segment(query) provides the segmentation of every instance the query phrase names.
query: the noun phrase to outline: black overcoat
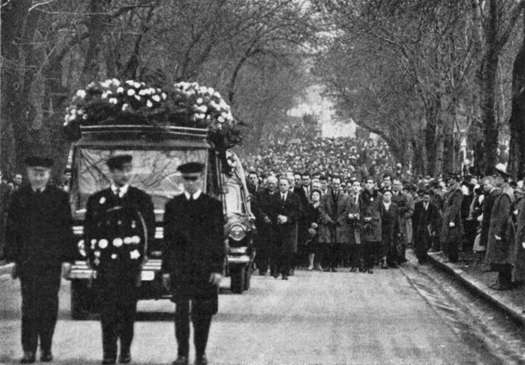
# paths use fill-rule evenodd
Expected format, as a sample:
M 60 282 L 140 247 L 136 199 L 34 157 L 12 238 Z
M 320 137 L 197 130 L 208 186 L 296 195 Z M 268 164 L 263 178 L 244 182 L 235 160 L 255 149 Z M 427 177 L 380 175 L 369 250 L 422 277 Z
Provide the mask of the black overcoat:
M 19 269 L 23 270 L 36 267 L 41 268 L 60 266 L 62 262 L 72 262 L 78 254 L 72 231 L 72 217 L 67 193 L 54 186 L 48 185 L 42 193 L 35 193 L 30 186 L 25 186 L 13 193 L 9 207 L 7 220 L 5 253 L 7 261 L 17 263 Z
M 174 301 L 178 299 L 213 299 L 218 297 L 218 287 L 209 282 L 211 273 L 222 273 L 225 259 L 224 222 L 222 203 L 205 193 L 201 193 L 198 199 L 189 201 L 184 194 L 175 197 L 166 204 L 164 219 L 164 236 L 165 246 L 162 263 L 163 272 L 170 274 Z
M 276 249 L 283 253 L 288 253 L 295 252 L 297 243 L 297 226 L 300 215 L 300 202 L 297 196 L 293 192 L 288 192 L 286 201 L 282 202 L 281 197 L 281 193 L 277 191 L 270 199 L 270 218 L 274 227 Z M 278 224 L 277 219 L 278 215 L 285 215 L 289 220 L 283 224 Z
M 414 213 L 412 219 L 414 234 L 414 240 L 415 252 L 417 257 L 423 257 L 432 245 L 432 236 L 438 231 L 440 216 L 438 207 L 430 201 L 427 209 L 425 210 L 423 201 L 419 201 L 415 205 Z

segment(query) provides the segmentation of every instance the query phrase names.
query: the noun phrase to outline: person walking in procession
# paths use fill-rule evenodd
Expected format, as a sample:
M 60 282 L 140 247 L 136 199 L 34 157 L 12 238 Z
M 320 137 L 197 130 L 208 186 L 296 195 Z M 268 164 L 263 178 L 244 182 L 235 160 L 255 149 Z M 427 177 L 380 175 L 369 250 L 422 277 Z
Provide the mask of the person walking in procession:
M 449 190 L 446 194 L 444 200 L 443 215 L 440 239 L 443 251 L 450 262 L 454 263 L 458 261 L 458 246 L 463 237 L 463 226 L 461 216 L 461 209 L 463 197 L 463 193 L 459 184 L 459 177 L 453 173 L 448 180 L 448 184 Z
M 84 232 L 84 241 L 87 249 L 89 264 L 96 272 L 94 287 L 100 302 L 100 316 L 102 332 L 103 356 L 102 364 L 112 364 L 116 362 L 118 342 L 120 339 L 120 363 L 128 363 L 132 360 L 130 350 L 133 339 L 137 300 L 137 287 L 140 282 L 141 266 L 147 254 L 147 244 L 154 239 L 155 219 L 151 197 L 143 191 L 129 184 L 132 174 L 132 155 L 115 155 L 107 160 L 111 186 L 93 194 L 87 202 Z
M 319 232 L 319 242 L 323 244 L 327 247 L 326 251 L 327 255 L 326 270 L 336 272 L 338 263 L 342 257 L 343 249 L 348 242 L 348 196 L 341 191 L 340 187 L 341 181 L 339 177 L 333 177 L 331 183 L 330 191 L 322 197 L 320 209 L 321 226 Z
M 428 190 L 424 190 L 419 193 L 423 196 L 421 200 L 415 204 L 414 213 L 412 217 L 414 233 L 414 243 L 415 253 L 419 263 L 424 265 L 428 260 L 428 251 L 431 247 L 433 238 L 438 230 L 439 218 L 439 210 L 431 200 L 431 192 Z
M 368 177 L 365 182 L 365 188 L 359 197 L 359 203 L 361 223 L 361 239 L 363 247 L 363 271 L 366 271 L 371 274 L 373 273 L 373 267 L 377 256 L 379 256 L 379 250 L 382 238 L 382 228 L 380 204 L 382 199 L 381 195 L 374 187 L 374 180 Z
M 7 261 L 14 263 L 12 278 L 20 278 L 22 298 L 22 346 L 24 353 L 20 363 L 35 363 L 37 346 L 40 340 L 41 362 L 49 362 L 53 360 L 52 349 L 52 340 L 57 319 L 59 298 L 58 293 L 60 286 L 62 264 L 66 263 L 63 270 L 67 271 L 70 263 L 76 258 L 77 251 L 72 230 L 72 219 L 68 195 L 57 187 L 49 183 L 53 161 L 48 158 L 35 156 L 25 159 L 28 183 L 13 193 L 7 215 L 5 256 Z
M 177 167 L 183 178 L 184 193 L 175 197 L 166 204 L 164 219 L 165 246 L 162 262 L 162 268 L 164 285 L 171 290 L 175 308 L 175 333 L 178 346 L 177 357 L 172 365 L 187 365 L 189 361 L 190 316 L 193 323 L 196 358 L 195 365 L 207 365 L 206 349 L 212 318 L 218 311 L 218 297 L 219 285 L 222 277 L 225 254 L 224 220 L 222 203 L 209 195 L 203 192 L 203 182 L 204 164 L 197 162 L 189 162 Z
M 273 196 L 270 206 L 271 219 L 274 225 L 275 239 L 274 243 L 275 257 L 272 270 L 273 274 L 276 278 L 281 274 L 283 280 L 287 280 L 293 263 L 294 251 L 297 241 L 297 225 L 300 213 L 300 202 L 298 198 L 294 193 L 290 191 L 290 180 L 285 177 L 279 177 L 279 192 Z
M 490 264 L 491 270 L 499 272 L 497 282 L 492 285 L 492 288 L 498 290 L 507 290 L 512 288 L 512 272 L 511 251 L 514 240 L 514 227 L 512 223 L 511 209 L 514 198 L 514 194 L 512 189 L 508 183 L 509 176 L 503 166 L 497 165 L 495 168 L 495 186 L 502 192 L 495 198 L 490 215 L 490 223 L 488 233 L 487 246 L 485 259 L 487 264 Z

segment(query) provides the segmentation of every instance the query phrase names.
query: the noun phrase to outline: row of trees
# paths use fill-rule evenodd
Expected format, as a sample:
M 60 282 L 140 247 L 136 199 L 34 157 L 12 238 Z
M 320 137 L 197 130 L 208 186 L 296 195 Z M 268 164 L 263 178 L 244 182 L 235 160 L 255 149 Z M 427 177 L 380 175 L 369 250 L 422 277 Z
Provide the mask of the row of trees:
M 408 0 L 316 0 L 315 4 L 322 15 L 327 32 L 314 70 L 327 87 L 327 93 L 337 101 L 337 110 L 342 116 L 352 118 L 363 127 L 382 136 L 388 143 L 398 159 L 406 161 L 411 159 L 417 171 L 432 174 L 459 170 L 459 141 L 462 135 L 467 135 L 470 146 L 474 146 L 476 168 L 481 173 L 487 173 L 497 162 L 499 139 L 504 135 L 510 135 L 510 169 L 515 174 L 525 173 L 525 63 L 524 18 L 525 1 L 477 0 L 442 0 L 430 1 Z
M 295 98 L 309 81 L 304 66 L 303 58 L 315 47 L 316 17 L 311 8 L 293 0 L 86 0 L 1 0 L 1 57 L 0 169 L 13 172 L 19 169 L 25 156 L 32 153 L 46 153 L 65 163 L 68 146 L 61 133 L 64 111 L 74 91 L 92 81 L 108 78 L 139 79 L 161 87 L 166 84 L 184 80 L 196 81 L 215 88 L 231 103 L 239 119 L 247 122 L 245 145 L 250 146 L 252 141 L 259 141 L 266 130 L 275 128 L 275 121 L 284 119 Z

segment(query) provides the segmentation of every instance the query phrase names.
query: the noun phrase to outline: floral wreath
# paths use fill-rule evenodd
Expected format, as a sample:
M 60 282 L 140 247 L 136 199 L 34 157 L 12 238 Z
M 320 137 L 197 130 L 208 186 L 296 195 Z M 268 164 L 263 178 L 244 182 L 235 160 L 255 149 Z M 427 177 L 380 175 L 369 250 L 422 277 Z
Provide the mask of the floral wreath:
M 231 111 L 230 107 L 216 90 L 210 87 L 201 86 L 195 82 L 182 82 L 176 83 L 168 90 L 148 86 L 144 83 L 131 80 L 123 81 L 116 79 L 110 79 L 100 82 L 92 82 L 84 89 L 78 90 L 73 97 L 71 104 L 67 107 L 64 122 L 64 130 L 70 139 L 75 140 L 80 138 L 80 126 L 85 125 L 118 124 L 151 124 L 159 126 L 172 125 L 208 129 L 211 141 L 219 148 L 228 148 L 240 143 L 240 134 L 237 128 L 238 124 Z

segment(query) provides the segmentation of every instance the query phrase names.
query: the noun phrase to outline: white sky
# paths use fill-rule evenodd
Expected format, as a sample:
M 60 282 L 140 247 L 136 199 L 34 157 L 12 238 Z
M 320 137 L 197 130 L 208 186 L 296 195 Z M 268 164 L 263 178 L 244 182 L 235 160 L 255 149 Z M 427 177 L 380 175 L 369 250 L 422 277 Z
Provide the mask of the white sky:
M 354 136 L 356 127 L 354 122 L 345 123 L 335 121 L 333 106 L 333 103 L 328 99 L 322 96 L 322 85 L 316 85 L 311 87 L 306 91 L 305 96 L 300 98 L 296 106 L 288 111 L 288 115 L 296 117 L 300 117 L 306 113 L 312 113 L 317 115 L 321 124 L 322 137 L 332 137 L 343 136 L 345 137 Z

